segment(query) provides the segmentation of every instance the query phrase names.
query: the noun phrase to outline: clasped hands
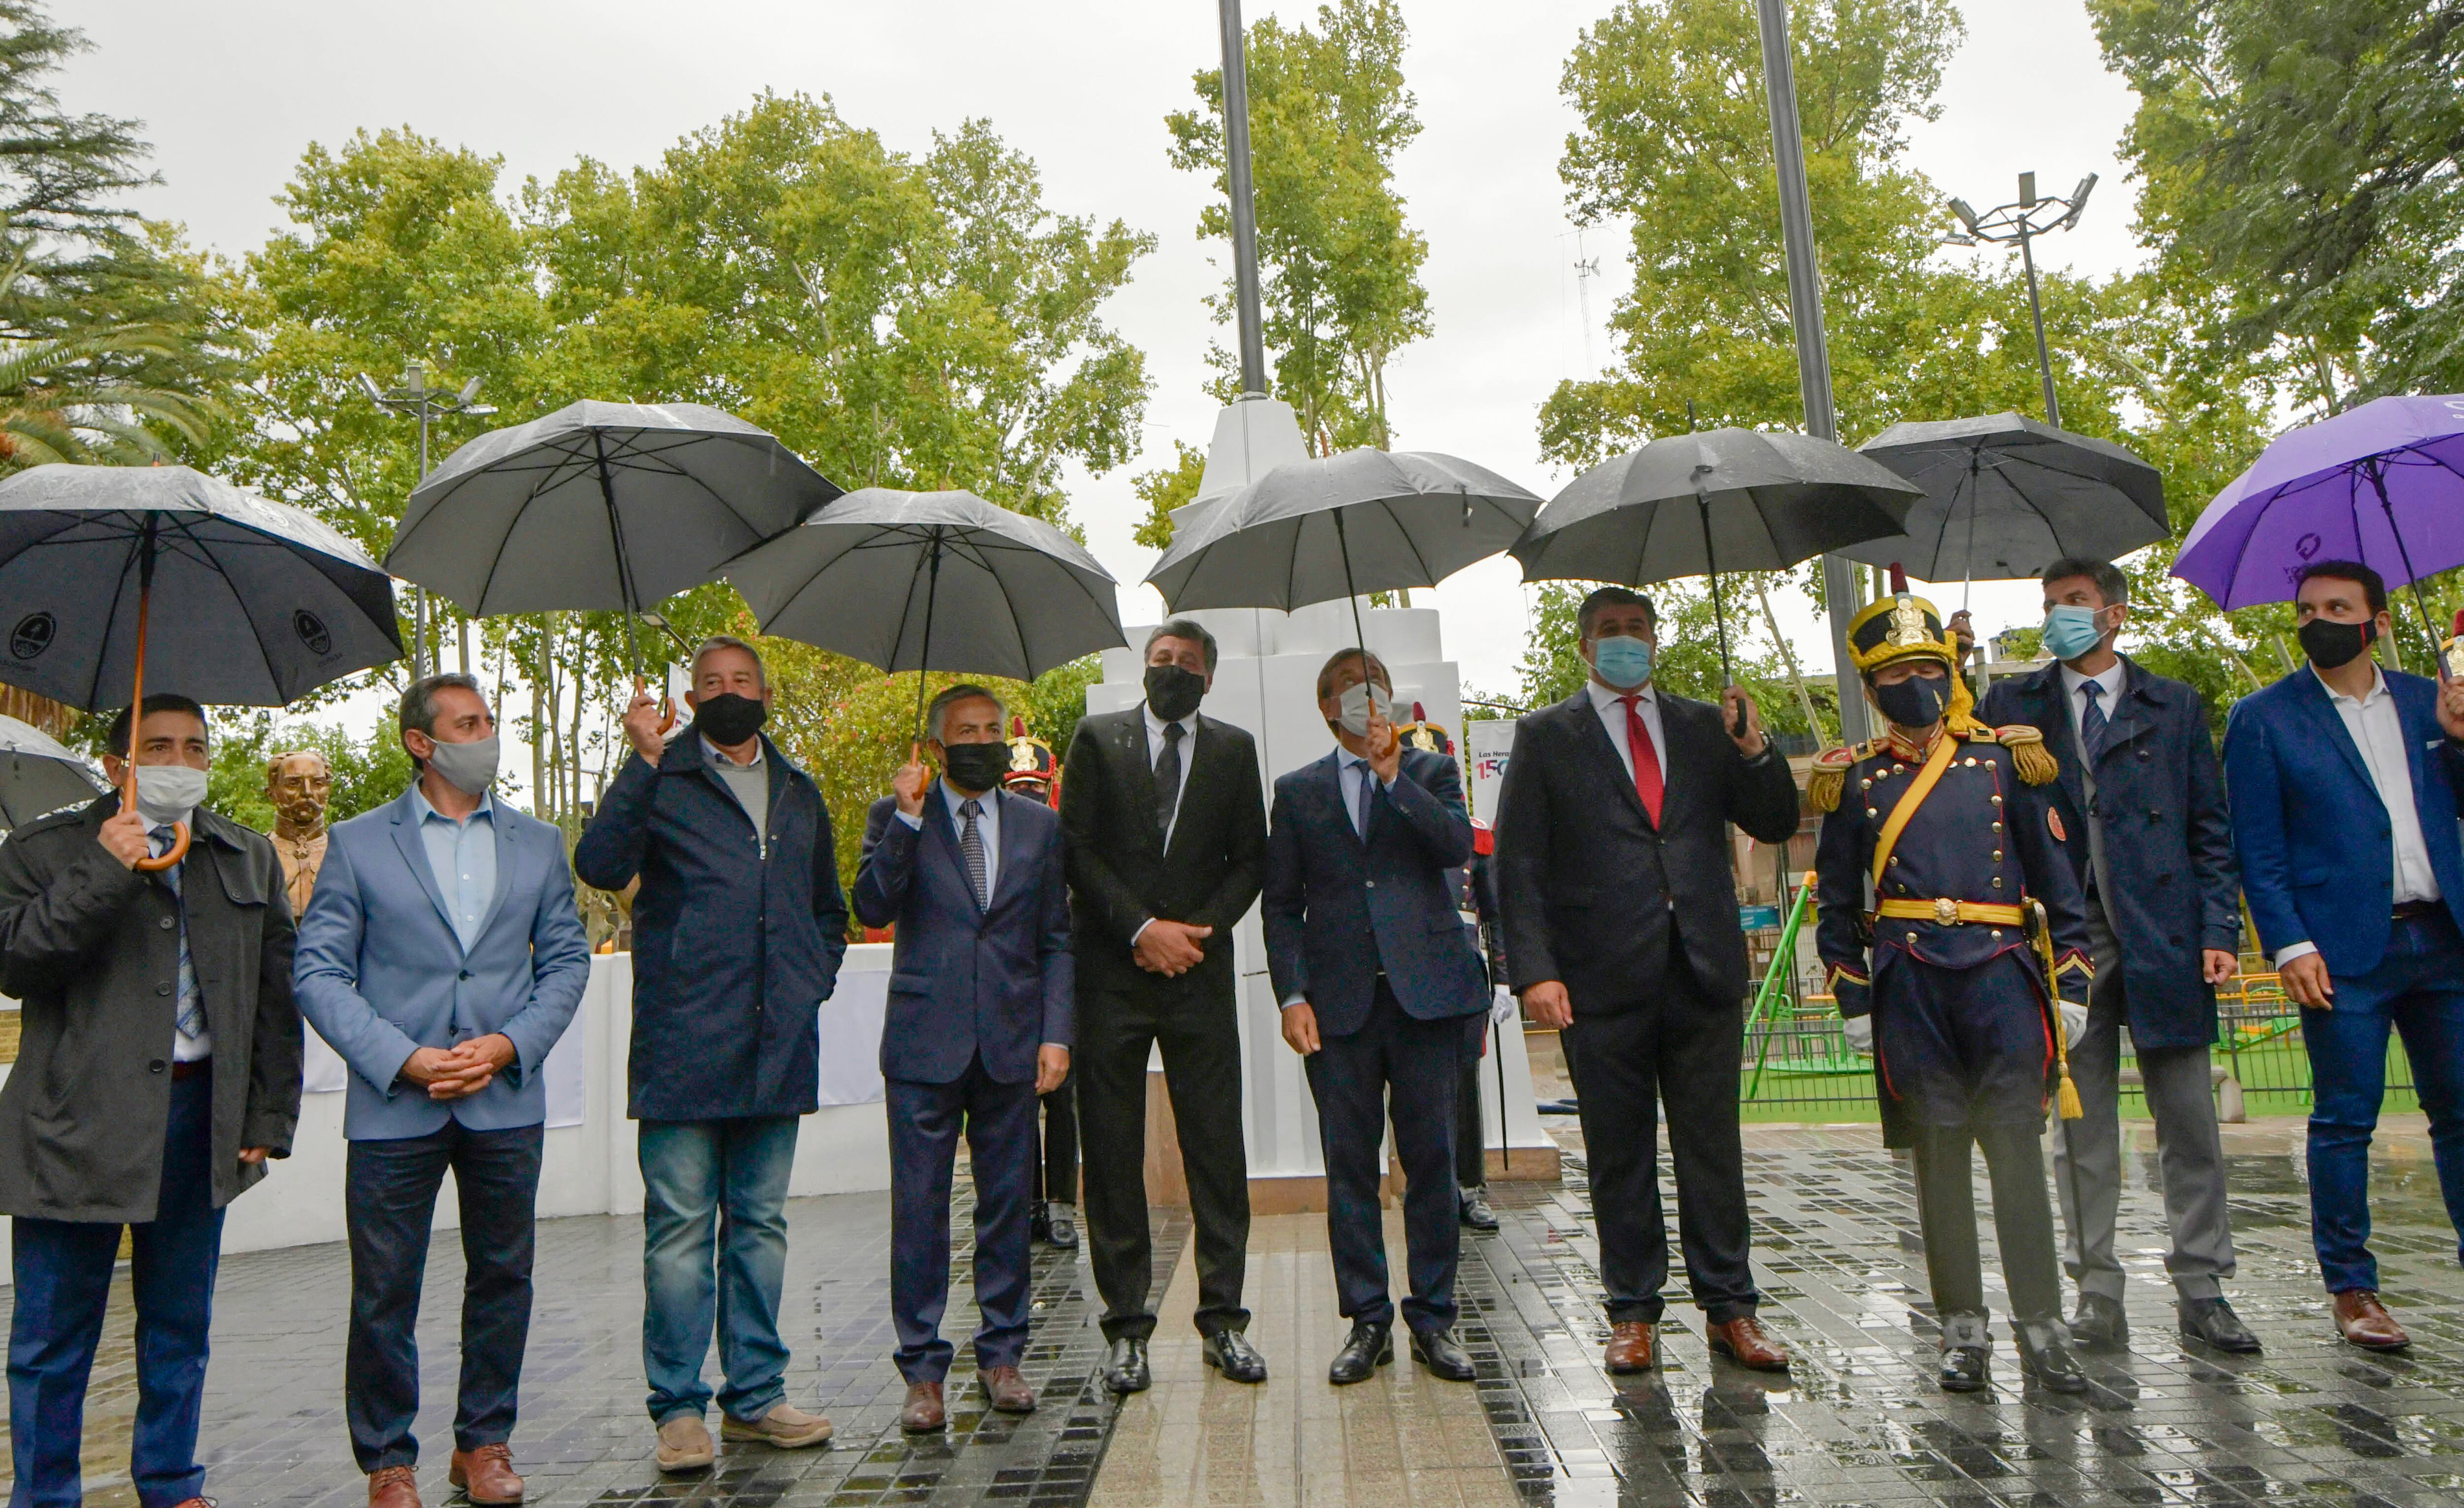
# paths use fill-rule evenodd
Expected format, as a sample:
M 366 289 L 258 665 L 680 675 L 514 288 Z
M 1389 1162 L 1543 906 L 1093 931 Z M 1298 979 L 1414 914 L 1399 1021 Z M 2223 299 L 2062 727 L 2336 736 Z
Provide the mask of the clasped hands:
M 1155 917 L 1140 929 L 1133 948 L 1133 959 L 1143 970 L 1170 977 L 1185 973 L 1204 960 L 1203 941 L 1212 935 L 1213 928 Z
M 400 1071 L 400 1076 L 426 1089 L 432 1101 L 445 1102 L 470 1097 L 488 1087 L 498 1071 L 515 1061 L 517 1053 L 513 1043 L 503 1034 L 492 1034 L 465 1040 L 449 1049 L 422 1047 L 414 1050 Z

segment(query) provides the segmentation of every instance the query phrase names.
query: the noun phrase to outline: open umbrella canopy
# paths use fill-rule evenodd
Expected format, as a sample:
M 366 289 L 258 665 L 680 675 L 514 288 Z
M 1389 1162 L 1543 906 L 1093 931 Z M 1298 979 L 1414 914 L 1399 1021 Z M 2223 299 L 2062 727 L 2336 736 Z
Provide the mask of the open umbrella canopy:
M 767 431 L 714 407 L 694 404 L 641 404 L 583 401 L 529 423 L 485 433 L 455 449 L 412 494 L 385 564 L 393 573 L 445 596 L 474 616 L 561 610 L 640 611 L 712 579 L 721 563 L 795 525 L 841 492 Z
M 147 686 L 210 704 L 274 706 L 403 654 L 390 579 L 355 543 L 311 515 L 186 467 L 134 468 L 47 463 L 0 481 L 0 681 L 89 711 L 127 706 L 139 653 L 140 606 L 150 582 L 151 643 L 145 649 Z
M 2358 560 L 2397 587 L 2464 563 L 2464 395 L 2382 398 L 2281 436 L 2206 508 L 2184 539 L 2172 571 L 2228 609 L 2292 599 L 2301 566 L 2315 559 Z
M 1044 521 L 1003 509 L 963 490 L 922 492 L 869 487 L 847 494 L 799 526 L 727 563 L 722 572 L 743 595 L 766 633 L 799 640 L 891 671 L 943 670 L 1025 680 L 1099 649 L 1124 645 L 1113 579 L 1085 548 Z
M 107 789 L 99 776 L 79 757 L 48 735 L 21 720 L 0 714 L 0 831 L 11 830 L 50 812 L 90 801 Z
M 1538 496 L 1476 464 L 1434 452 L 1388 452 L 1363 448 L 1280 465 L 1218 505 L 1161 557 L 1147 578 L 1175 611 L 1223 606 L 1286 609 L 1366 593 L 1434 584 L 1463 567 L 1503 551 L 1520 535 L 1541 508 Z
M 1908 512 L 1903 533 L 1838 548 L 1847 558 L 1876 565 L 1901 564 L 1914 577 L 1932 581 L 2031 579 L 2064 556 L 2111 559 L 2167 537 L 2170 531 L 2160 472 L 2124 448 L 2008 412 L 1984 417 L 1894 425 L 1857 448 L 1925 491 Z

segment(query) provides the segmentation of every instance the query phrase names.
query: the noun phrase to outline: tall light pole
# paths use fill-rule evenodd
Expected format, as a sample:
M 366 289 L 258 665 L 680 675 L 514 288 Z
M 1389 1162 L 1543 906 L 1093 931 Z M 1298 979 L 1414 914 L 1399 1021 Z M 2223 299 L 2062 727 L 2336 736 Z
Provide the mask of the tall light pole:
M 2035 237 L 2076 226 L 2099 176 L 2093 172 L 2081 180 L 2068 197 L 2037 195 L 2034 171 L 2018 174 L 2018 201 L 1998 207 L 1980 217 L 1964 199 L 1954 197 L 1947 203 L 1967 233 L 1948 237 L 1951 244 L 1971 245 L 1980 240 L 2004 245 L 2015 243 L 2021 249 L 2040 375 L 2047 424 L 2058 428 L 2061 423 L 2044 330 L 2037 278 L 2033 259 L 2032 241 Z
M 1244 33 L 1240 0 L 1219 0 L 1222 58 L 1222 104 L 1224 113 L 1226 181 L 1231 223 L 1243 395 L 1265 396 L 1267 392 L 1265 371 L 1259 267 L 1257 259 L 1246 88 Z
M 1821 299 L 1785 0 L 1756 0 L 1768 106 L 1773 142 L 1792 317 L 1807 431 L 1819 439 L 1837 440 Z M 1843 740 L 1853 746 L 1871 735 L 1861 687 L 1848 650 L 1846 624 L 1862 604 L 1855 565 L 1838 555 L 1823 557 L 1824 601 L 1833 645 L 1840 730 Z
M 433 418 L 455 414 L 477 416 L 495 414 L 495 407 L 475 402 L 482 379 L 473 376 L 456 392 L 428 386 L 423 361 L 407 361 L 401 386 L 384 390 L 363 371 L 357 379 L 363 393 L 379 407 L 392 413 L 415 417 L 418 423 L 419 480 L 423 485 L 429 471 L 429 435 Z M 430 618 L 427 591 L 424 586 L 416 588 L 412 668 L 414 680 L 435 670 L 429 639 Z M 462 625 L 461 658 L 468 664 L 467 623 Z

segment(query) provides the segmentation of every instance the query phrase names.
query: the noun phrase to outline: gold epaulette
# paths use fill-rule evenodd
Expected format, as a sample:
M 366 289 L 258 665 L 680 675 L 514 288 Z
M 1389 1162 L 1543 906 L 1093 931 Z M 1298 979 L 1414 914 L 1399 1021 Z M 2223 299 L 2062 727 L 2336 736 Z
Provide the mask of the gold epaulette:
M 1854 749 L 1844 746 L 1833 746 L 1816 756 L 1810 772 L 1808 785 L 1808 800 L 1815 810 L 1827 814 L 1837 809 L 1841 799 L 1847 775 L 1863 753 L 1863 745 Z
M 2013 764 L 2020 778 L 2031 785 L 2043 785 L 2055 781 L 2058 776 L 2058 765 L 2056 758 L 2046 747 L 2040 730 L 2029 725 L 2007 725 L 1991 730 L 1992 737 L 2012 752 Z

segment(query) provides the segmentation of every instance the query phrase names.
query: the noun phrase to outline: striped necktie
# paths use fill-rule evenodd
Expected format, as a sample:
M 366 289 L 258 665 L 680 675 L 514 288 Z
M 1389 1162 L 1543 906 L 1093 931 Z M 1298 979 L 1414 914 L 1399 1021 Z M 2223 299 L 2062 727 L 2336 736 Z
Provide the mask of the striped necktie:
M 179 904 L 176 1026 L 180 1034 L 193 1039 L 204 1038 L 208 1026 L 195 973 L 187 926 L 180 867 L 175 865 L 159 872 Z M 176 830 L 168 824 L 152 829 L 148 850 L 156 857 L 168 851 L 177 839 Z
M 2101 697 L 2104 689 L 2101 682 L 2092 679 L 2081 682 L 2080 689 L 2087 699 L 2081 712 L 2079 729 L 2083 750 L 2091 766 L 2101 761 L 2108 734 L 2108 720 L 2101 706 Z

